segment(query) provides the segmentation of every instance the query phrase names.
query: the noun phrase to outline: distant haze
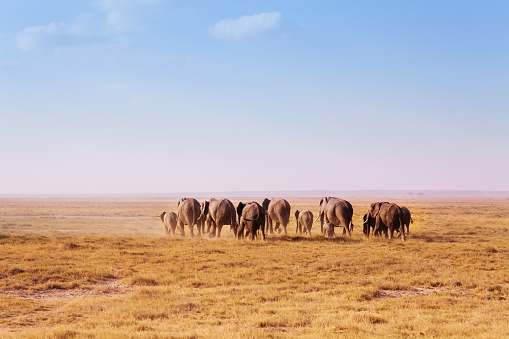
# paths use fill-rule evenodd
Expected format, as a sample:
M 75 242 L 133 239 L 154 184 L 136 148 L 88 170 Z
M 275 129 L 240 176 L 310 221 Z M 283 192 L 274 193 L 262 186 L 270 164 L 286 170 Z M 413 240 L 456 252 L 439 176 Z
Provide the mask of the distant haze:
M 333 196 L 343 198 L 404 198 L 411 199 L 434 198 L 509 198 L 509 191 L 235 191 L 233 192 L 189 192 L 167 193 L 122 194 L 93 194 L 43 195 L 0 195 L 0 198 L 104 198 L 137 198 L 160 199 L 178 199 L 184 197 L 191 197 L 204 199 L 225 197 L 230 198 L 272 198 L 276 197 L 291 198 L 317 198 L 329 196 Z

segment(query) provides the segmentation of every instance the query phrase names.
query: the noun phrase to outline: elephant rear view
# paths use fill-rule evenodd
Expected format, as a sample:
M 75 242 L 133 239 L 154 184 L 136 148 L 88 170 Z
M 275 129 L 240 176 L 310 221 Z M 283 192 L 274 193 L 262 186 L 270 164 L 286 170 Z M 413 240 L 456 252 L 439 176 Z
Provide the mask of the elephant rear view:
M 343 227 L 344 231 L 343 233 L 347 233 L 350 238 L 351 236 L 350 225 L 352 224 L 353 229 L 352 216 L 352 211 L 351 204 L 344 200 L 340 199 L 330 199 L 325 207 L 325 216 L 327 223 L 335 227 Z
M 265 222 L 266 216 L 264 208 L 257 203 L 253 202 L 246 204 L 240 202 L 237 208 L 238 213 L 240 211 L 241 215 L 239 224 L 238 229 L 237 238 L 240 239 L 244 237 L 244 228 L 246 231 L 246 235 L 249 235 L 250 240 L 254 240 L 257 236 L 258 230 L 261 230 L 264 241 L 265 239 Z
M 212 199 L 209 201 L 205 201 L 202 208 L 202 215 L 205 216 L 210 217 L 212 227 L 209 234 L 209 237 L 216 237 L 216 227 L 217 229 L 217 237 L 220 237 L 221 230 L 224 225 L 230 225 L 236 235 L 237 230 L 236 215 L 236 211 L 234 206 L 229 199 Z
M 270 226 L 270 233 L 273 234 L 272 222 L 274 221 L 276 223 L 275 228 L 277 232 L 281 224 L 284 230 L 284 234 L 287 234 L 287 226 L 289 222 L 290 216 L 291 207 L 289 203 L 284 199 L 280 198 L 276 198 L 271 200 L 265 198 L 262 205 L 267 214 L 268 229 Z
M 343 234 L 345 234 L 348 230 L 348 235 L 352 231 L 354 227 L 352 217 L 353 219 L 353 208 L 350 202 L 336 197 L 324 197 L 320 199 L 319 208 L 319 215 L 316 220 L 320 219 L 321 229 L 321 233 L 324 232 L 323 228 L 325 223 L 331 223 L 327 217 L 327 212 L 326 214 L 328 204 L 336 205 L 339 200 L 342 206 L 348 212 L 349 218 L 346 214 L 344 216 L 345 222 L 349 219 L 350 221 L 346 228 L 344 229 Z M 333 223 L 332 223 L 334 227 L 335 226 L 340 226 Z M 346 213 L 344 211 L 340 214 Z
M 177 214 L 173 212 L 168 212 L 164 211 L 160 216 L 165 228 L 165 233 L 175 235 L 175 231 L 177 224 Z
M 313 222 L 313 213 L 308 210 L 306 210 L 302 211 L 296 210 L 295 214 L 296 222 L 297 226 L 296 231 L 297 234 L 302 234 L 304 230 L 304 234 L 309 234 L 310 237 L 311 235 L 311 229 Z
M 388 236 L 389 240 L 393 238 L 394 231 L 400 229 L 401 236 L 403 241 L 405 241 L 405 233 L 403 227 L 402 215 L 401 210 L 399 206 L 393 203 L 383 202 L 377 202 L 371 204 L 368 212 L 368 218 L 375 218 L 375 226 L 374 233 L 380 230 L 384 229 L 384 233 Z
M 185 236 L 184 227 L 187 224 L 189 227 L 191 237 L 194 237 L 193 227 L 196 223 L 198 230 L 198 236 L 201 236 L 201 232 L 200 228 L 201 222 L 199 221 L 201 214 L 201 208 L 200 204 L 196 199 L 192 198 L 183 198 L 178 201 L 178 210 L 177 214 L 178 222 L 182 236 Z
M 409 235 L 409 227 L 410 223 L 413 223 L 413 219 L 411 217 L 411 213 L 407 207 L 403 206 L 400 207 L 402 215 L 403 230 L 406 225 L 407 231 L 407 235 Z

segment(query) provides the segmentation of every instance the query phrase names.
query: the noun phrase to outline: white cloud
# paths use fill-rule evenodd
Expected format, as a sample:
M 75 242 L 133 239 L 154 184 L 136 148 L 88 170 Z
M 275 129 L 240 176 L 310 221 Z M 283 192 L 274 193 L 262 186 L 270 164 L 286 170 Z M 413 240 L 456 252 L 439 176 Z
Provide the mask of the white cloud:
M 99 13 L 82 13 L 70 22 L 62 23 L 51 23 L 45 26 L 36 26 L 28 27 L 18 33 L 15 39 L 18 47 L 23 50 L 30 50 L 56 47 L 57 48 L 87 44 L 111 42 L 117 40 L 121 34 L 139 28 L 138 24 L 146 11 L 152 9 L 153 5 L 158 4 L 161 0 L 133 0 L 129 1 L 121 0 L 98 0 L 94 2 L 95 7 L 99 9 Z
M 228 39 L 237 40 L 252 36 L 255 36 L 267 31 L 271 30 L 277 27 L 281 21 L 282 15 L 278 12 L 274 12 L 270 13 L 263 13 L 250 16 L 243 16 L 237 19 L 229 19 L 221 20 L 208 29 L 212 36 L 219 39 Z
M 63 33 L 65 29 L 65 24 L 61 23 L 52 23 L 46 26 L 34 26 L 26 28 L 17 35 L 16 39 L 18 48 L 25 50 L 30 50 L 42 48 L 46 44 L 57 36 Z

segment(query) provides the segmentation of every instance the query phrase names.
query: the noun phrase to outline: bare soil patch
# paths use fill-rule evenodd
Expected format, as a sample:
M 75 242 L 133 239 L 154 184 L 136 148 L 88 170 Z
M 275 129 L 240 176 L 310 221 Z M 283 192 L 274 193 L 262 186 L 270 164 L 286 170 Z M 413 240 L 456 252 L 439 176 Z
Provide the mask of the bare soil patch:
M 94 285 L 92 289 L 53 289 L 35 290 L 9 289 L 1 290 L 0 295 L 2 295 L 16 298 L 37 300 L 46 301 L 69 301 L 77 299 L 104 297 L 112 297 L 116 295 L 126 293 L 130 287 L 116 280 L 111 280 L 109 281 L 105 281 Z
M 455 289 L 435 288 L 432 287 L 428 288 L 418 288 L 411 290 L 383 290 L 379 291 L 379 298 L 387 297 L 390 298 L 398 298 L 414 296 L 419 295 L 428 295 L 436 293 L 438 294 L 443 293 L 468 294 L 473 293 L 473 289 Z

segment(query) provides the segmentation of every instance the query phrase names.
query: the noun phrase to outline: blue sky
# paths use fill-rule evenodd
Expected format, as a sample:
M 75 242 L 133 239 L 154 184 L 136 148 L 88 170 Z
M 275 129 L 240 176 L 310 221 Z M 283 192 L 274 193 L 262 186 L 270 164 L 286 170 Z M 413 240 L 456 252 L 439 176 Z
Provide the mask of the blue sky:
M 438 190 L 509 190 L 509 7 L 508 1 L 205 1 L 121 0 L 66 1 L 0 0 L 0 194 L 144 193 L 267 190 L 376 190 L 381 189 Z

